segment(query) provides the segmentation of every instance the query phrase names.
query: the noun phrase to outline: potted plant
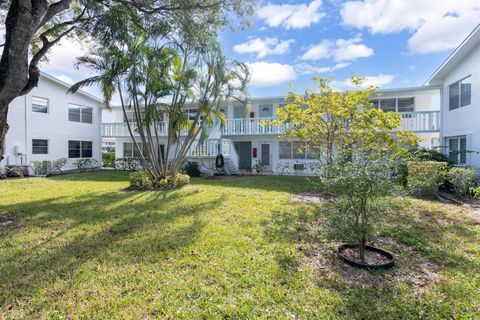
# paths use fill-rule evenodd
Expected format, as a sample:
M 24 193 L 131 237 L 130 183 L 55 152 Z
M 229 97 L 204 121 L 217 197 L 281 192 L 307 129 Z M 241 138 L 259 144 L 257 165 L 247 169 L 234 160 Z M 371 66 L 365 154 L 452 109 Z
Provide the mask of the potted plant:
M 363 268 L 387 268 L 394 265 L 394 257 L 390 252 L 368 245 L 374 238 L 377 229 L 394 208 L 392 204 L 396 188 L 393 178 L 396 166 L 394 160 L 386 157 L 373 157 L 355 157 L 346 161 L 339 161 L 329 168 L 329 176 L 324 180 L 327 190 L 332 191 L 336 196 L 327 207 L 328 226 L 329 234 L 336 238 L 347 242 L 337 248 L 338 256 L 344 261 L 352 265 Z

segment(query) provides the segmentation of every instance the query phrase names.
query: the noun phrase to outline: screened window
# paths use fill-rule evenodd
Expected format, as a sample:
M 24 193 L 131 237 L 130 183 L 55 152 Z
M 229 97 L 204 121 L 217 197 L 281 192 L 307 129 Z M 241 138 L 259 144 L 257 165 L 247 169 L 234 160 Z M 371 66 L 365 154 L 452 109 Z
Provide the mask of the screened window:
M 379 100 L 377 99 L 372 99 L 374 100 L 370 100 L 371 106 L 373 108 L 374 108 L 378 109 L 379 107 Z
M 415 102 L 413 97 L 411 98 L 398 98 L 398 112 L 413 112 L 415 108 Z
M 44 139 L 32 139 L 32 154 L 48 154 L 48 140 Z
M 280 141 L 279 144 L 279 158 L 282 159 L 291 159 L 292 157 L 292 146 L 291 142 L 287 141 Z
M 47 98 L 37 97 L 32 97 L 32 112 L 43 113 L 48 113 L 48 109 L 49 101 Z
M 453 138 L 448 138 L 448 144 L 449 158 L 454 162 L 458 164 L 466 164 L 466 156 L 467 150 L 466 137 L 457 137 Z
M 94 108 L 90 107 L 81 106 L 73 104 L 69 104 L 68 116 L 68 120 L 73 122 L 90 123 L 90 125 L 93 121 L 93 109 Z
M 380 102 L 380 109 L 381 109 L 386 112 L 395 112 L 396 110 L 396 99 L 381 99 Z
M 124 145 L 124 157 L 141 157 L 141 153 L 138 151 L 133 142 L 125 142 Z M 143 153 L 143 147 L 141 142 L 137 144 L 142 151 Z
M 91 158 L 93 153 L 93 143 L 90 141 L 69 141 L 68 144 L 68 150 L 69 158 Z
M 468 77 L 454 83 L 449 86 L 449 110 L 453 110 L 462 107 L 467 106 L 471 104 L 471 76 Z
M 280 159 L 315 159 L 316 157 L 315 152 L 308 150 L 305 145 L 305 142 L 301 141 L 279 141 L 279 150 L 280 156 L 279 154 Z

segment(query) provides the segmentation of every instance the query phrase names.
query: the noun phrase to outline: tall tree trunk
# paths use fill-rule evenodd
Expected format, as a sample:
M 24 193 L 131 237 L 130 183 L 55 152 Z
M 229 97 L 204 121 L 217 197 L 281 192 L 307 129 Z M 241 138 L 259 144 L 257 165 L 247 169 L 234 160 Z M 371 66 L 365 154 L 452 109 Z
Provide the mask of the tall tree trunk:
M 50 41 L 44 36 L 42 37 L 42 46 L 29 62 L 29 51 L 32 41 L 39 29 L 52 19 L 56 15 L 61 12 L 68 9 L 73 0 L 63 0 L 50 4 L 48 0 L 12 0 L 5 21 L 5 42 L 3 48 L 3 52 L 0 61 L 0 161 L 3 160 L 5 138 L 8 130 L 7 118 L 9 104 L 16 98 L 26 94 L 38 85 L 40 73 L 38 67 L 38 63 L 42 57 L 46 54 L 49 48 L 61 39 L 66 33 L 62 34 L 54 40 Z

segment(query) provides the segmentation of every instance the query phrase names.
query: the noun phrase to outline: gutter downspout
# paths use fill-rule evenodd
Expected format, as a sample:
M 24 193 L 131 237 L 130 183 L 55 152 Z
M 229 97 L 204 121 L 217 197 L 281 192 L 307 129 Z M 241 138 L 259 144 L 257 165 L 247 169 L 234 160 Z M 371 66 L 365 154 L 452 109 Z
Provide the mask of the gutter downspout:
M 27 110 L 27 95 L 25 95 L 24 98 L 24 116 L 25 122 L 24 120 L 25 130 L 25 143 L 24 147 L 25 153 L 25 166 L 28 162 L 28 128 L 27 121 L 28 123 Z M 22 163 L 21 163 L 22 165 L 24 164 Z

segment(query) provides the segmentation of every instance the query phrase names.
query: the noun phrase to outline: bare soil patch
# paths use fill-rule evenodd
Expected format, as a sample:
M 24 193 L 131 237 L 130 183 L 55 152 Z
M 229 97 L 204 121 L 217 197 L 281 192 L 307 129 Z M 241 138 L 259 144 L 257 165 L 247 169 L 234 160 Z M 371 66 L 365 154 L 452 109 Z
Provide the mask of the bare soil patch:
M 344 250 L 343 250 L 342 254 L 347 258 L 358 263 L 364 263 L 370 265 L 378 265 L 386 263 L 390 260 L 389 259 L 383 255 L 377 252 L 367 250 L 365 253 L 365 262 L 361 261 L 359 250 L 355 248 L 348 248 Z
M 6 232 L 14 227 L 18 222 L 18 217 L 16 214 L 12 214 L 10 215 L 0 216 L 0 234 L 2 233 L 6 233 Z
M 320 192 L 304 192 L 302 193 L 298 193 L 291 196 L 292 201 L 296 202 L 309 203 L 319 204 L 320 203 L 326 202 L 332 199 L 333 196 L 331 194 Z

